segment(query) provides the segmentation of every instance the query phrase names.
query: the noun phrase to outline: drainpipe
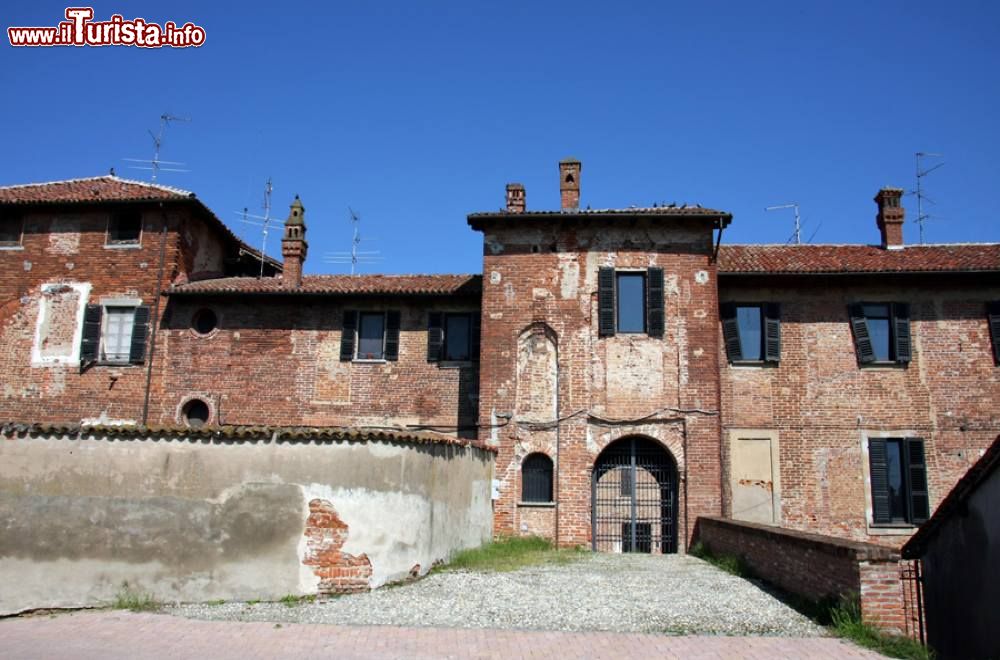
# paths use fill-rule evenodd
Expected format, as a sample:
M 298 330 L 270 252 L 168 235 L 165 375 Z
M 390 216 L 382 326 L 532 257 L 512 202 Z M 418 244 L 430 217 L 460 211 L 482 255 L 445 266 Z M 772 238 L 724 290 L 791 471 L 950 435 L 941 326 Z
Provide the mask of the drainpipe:
M 554 528 L 555 534 L 555 548 L 559 549 L 560 528 L 559 524 L 560 506 L 560 491 L 559 486 L 560 482 L 559 475 L 561 470 L 560 453 L 560 430 L 561 426 L 560 415 L 560 401 L 561 397 L 560 386 L 559 346 L 557 341 L 556 346 L 556 381 L 555 385 L 556 397 L 555 416 L 556 420 L 555 473 L 555 497 L 555 524 Z
M 156 345 L 157 331 L 160 320 L 159 316 L 160 302 L 162 295 L 163 278 L 164 274 L 167 233 L 167 218 L 162 201 L 159 205 L 161 213 L 162 223 L 159 262 L 158 275 L 154 305 L 151 321 L 150 347 L 149 347 L 143 408 L 142 413 L 142 426 L 147 426 L 150 399 L 152 371 Z

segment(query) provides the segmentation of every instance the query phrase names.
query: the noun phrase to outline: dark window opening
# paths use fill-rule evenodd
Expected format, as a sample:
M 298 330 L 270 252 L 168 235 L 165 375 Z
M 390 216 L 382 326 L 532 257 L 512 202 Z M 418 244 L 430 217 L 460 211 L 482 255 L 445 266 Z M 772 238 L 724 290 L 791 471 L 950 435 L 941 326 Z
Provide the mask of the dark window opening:
M 858 360 L 860 364 L 883 364 L 887 363 L 906 364 L 910 362 L 912 357 L 910 318 L 910 306 L 905 303 L 854 303 L 848 307 Z
M 632 469 L 630 466 L 619 468 L 620 480 L 620 495 L 623 497 L 631 497 L 633 493 Z
M 892 348 L 892 339 L 890 306 L 886 304 L 867 304 L 862 307 L 866 321 L 876 361 L 888 362 L 895 359 Z
M 184 404 L 182 411 L 183 418 L 187 426 L 191 428 L 199 428 L 207 424 L 210 416 L 210 410 L 208 405 L 205 401 L 198 399 L 193 399 Z
M 207 335 L 214 331 L 218 325 L 218 321 L 217 316 L 213 310 L 205 308 L 197 311 L 192 320 L 192 327 L 197 334 L 202 335 Z
M 927 520 L 929 513 L 929 501 L 926 474 L 926 465 L 923 439 L 918 438 L 869 438 L 869 461 L 872 504 L 872 523 L 877 524 L 919 524 Z
M 141 214 L 136 211 L 116 213 L 110 218 L 108 228 L 108 244 L 113 245 L 121 245 L 138 244 L 140 240 L 142 225 L 142 221 Z
M 739 333 L 741 356 L 743 361 L 760 361 L 763 357 L 763 316 L 760 305 L 747 306 L 737 305 L 737 321 Z
M 534 502 L 549 503 L 553 501 L 553 462 L 546 454 L 534 453 L 525 458 L 522 464 L 522 502 Z
M 22 218 L 14 214 L 5 214 L 0 215 L 0 247 L 17 247 L 21 245 L 23 229 L 23 223 Z
M 444 339 L 444 361 L 466 361 L 471 360 L 471 330 L 472 326 L 470 314 L 447 314 L 445 318 Z
M 572 174 L 567 174 L 565 181 L 568 183 L 572 183 L 574 182 L 574 178 Z
M 361 313 L 358 333 L 359 339 L 357 359 L 379 360 L 384 359 L 384 339 L 385 317 L 384 313 Z
M 616 296 L 617 308 L 616 313 L 617 331 L 621 333 L 644 333 L 646 329 L 646 307 L 645 274 L 636 272 L 621 272 L 616 274 Z
M 890 518 L 894 522 L 906 522 L 907 517 L 905 504 L 906 498 L 902 464 L 903 456 L 901 440 L 886 440 L 889 505 Z

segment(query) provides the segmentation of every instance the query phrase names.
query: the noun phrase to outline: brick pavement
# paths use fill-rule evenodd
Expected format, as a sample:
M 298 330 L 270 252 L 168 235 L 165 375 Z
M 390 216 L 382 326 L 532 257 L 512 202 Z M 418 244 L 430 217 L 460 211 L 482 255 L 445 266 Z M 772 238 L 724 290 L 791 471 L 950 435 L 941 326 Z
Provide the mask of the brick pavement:
M 41 615 L 0 620 L 0 658 L 64 658 L 111 660 L 118 658 L 199 658 L 226 659 L 334 657 L 347 660 L 355 658 L 544 658 L 608 658 L 631 657 L 702 659 L 769 660 L 776 658 L 875 658 L 882 657 L 834 638 L 674 636 L 596 632 L 585 633 L 441 628 L 419 628 L 255 623 L 207 622 L 154 614 L 139 614 L 117 611 L 91 611 L 51 616 Z

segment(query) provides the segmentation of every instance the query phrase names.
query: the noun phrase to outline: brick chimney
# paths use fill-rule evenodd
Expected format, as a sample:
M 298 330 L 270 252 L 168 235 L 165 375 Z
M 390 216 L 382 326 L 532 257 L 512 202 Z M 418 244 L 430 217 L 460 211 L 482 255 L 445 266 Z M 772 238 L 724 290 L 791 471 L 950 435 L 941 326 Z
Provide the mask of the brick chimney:
M 284 234 L 282 240 L 282 255 L 284 260 L 283 275 L 283 288 L 296 289 L 301 286 L 303 264 L 307 254 L 307 243 L 305 239 L 306 227 L 304 221 L 305 210 L 297 194 L 285 222 Z
M 878 192 L 874 199 L 878 206 L 877 224 L 881 234 L 881 245 L 883 249 L 900 249 L 904 247 L 903 234 L 903 227 L 905 212 L 901 204 L 902 189 L 885 187 Z
M 559 162 L 560 179 L 561 207 L 563 211 L 575 211 L 579 209 L 580 203 L 580 174 L 583 166 L 579 160 L 572 158 L 566 158 Z
M 506 211 L 509 213 L 524 213 L 526 209 L 526 202 L 525 189 L 523 185 L 519 183 L 508 183 L 506 187 Z

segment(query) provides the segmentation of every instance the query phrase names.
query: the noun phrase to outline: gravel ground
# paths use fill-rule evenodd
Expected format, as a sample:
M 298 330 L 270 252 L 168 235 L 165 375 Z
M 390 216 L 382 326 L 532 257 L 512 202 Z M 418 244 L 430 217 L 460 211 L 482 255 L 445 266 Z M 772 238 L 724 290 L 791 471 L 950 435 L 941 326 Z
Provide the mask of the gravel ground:
M 695 634 L 815 636 L 824 634 L 823 629 L 747 580 L 727 574 L 696 558 L 677 555 L 658 556 L 596 554 L 569 564 L 533 567 L 505 573 L 453 571 L 437 573 L 411 584 L 293 606 L 277 603 L 228 603 L 220 605 L 181 605 L 169 608 L 166 612 L 194 619 L 312 623 L 586 631 L 654 632 L 677 634 Z

